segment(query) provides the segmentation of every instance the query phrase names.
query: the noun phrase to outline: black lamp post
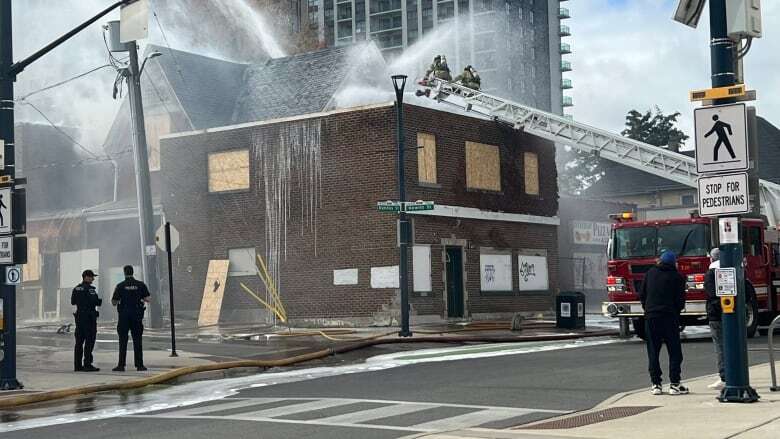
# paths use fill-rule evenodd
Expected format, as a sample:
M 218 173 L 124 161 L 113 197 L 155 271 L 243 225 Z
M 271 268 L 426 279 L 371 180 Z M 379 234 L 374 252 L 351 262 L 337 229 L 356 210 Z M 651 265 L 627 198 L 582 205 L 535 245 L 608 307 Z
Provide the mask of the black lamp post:
M 403 116 L 403 94 L 407 78 L 407 75 L 392 75 L 392 79 L 396 95 L 396 122 L 398 161 L 398 189 L 401 206 L 399 213 L 399 248 L 400 252 L 399 269 L 399 279 L 401 299 L 401 329 L 398 336 L 405 337 L 411 337 L 412 333 L 409 328 L 408 263 L 409 223 L 403 208 L 403 204 L 406 200 L 405 186 L 404 151 L 405 150 Z

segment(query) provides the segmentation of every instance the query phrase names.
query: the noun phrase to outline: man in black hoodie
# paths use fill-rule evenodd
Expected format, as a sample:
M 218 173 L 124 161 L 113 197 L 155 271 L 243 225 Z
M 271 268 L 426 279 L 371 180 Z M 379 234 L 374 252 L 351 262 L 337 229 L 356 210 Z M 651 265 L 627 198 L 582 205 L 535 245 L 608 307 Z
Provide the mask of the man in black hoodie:
M 669 372 L 671 384 L 669 392 L 671 395 L 688 394 L 688 389 L 681 384 L 681 365 L 683 357 L 679 333 L 679 320 L 680 312 L 685 308 L 685 278 L 677 271 L 675 253 L 666 250 L 661 256 L 658 264 L 647 272 L 639 294 L 645 313 L 649 369 L 652 385 L 651 392 L 655 395 L 662 395 L 662 374 L 659 357 L 662 344 L 666 344 L 669 357 Z

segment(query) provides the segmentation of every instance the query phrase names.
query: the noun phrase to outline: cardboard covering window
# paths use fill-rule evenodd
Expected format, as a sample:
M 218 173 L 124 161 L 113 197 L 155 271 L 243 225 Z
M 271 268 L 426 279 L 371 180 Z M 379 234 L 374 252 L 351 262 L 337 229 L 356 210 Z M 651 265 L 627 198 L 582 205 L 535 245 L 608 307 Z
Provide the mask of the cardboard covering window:
M 23 282 L 30 282 L 39 281 L 41 276 L 41 263 L 39 247 L 39 238 L 35 237 L 28 237 L 27 246 L 28 244 L 28 262 L 23 267 Z
M 480 253 L 480 287 L 481 291 L 512 291 L 512 258 L 511 254 L 502 254 Z
M 431 260 L 431 247 L 427 245 L 415 245 L 412 247 L 413 251 L 413 289 L 417 292 L 428 292 L 432 291 Z
M 171 122 L 168 114 L 146 116 L 145 122 L 148 150 L 148 158 L 150 171 L 160 171 L 160 137 L 171 133 Z
M 208 161 L 209 192 L 220 192 L 247 189 L 249 188 L 249 153 L 248 149 L 209 154 Z
M 466 142 L 466 180 L 468 188 L 495 191 L 501 191 L 500 155 L 498 146 L 478 143 L 474 142 Z
M 536 153 L 526 152 L 524 155 L 524 165 L 525 187 L 526 194 L 533 195 L 539 195 L 540 191 L 539 184 L 539 167 L 538 156 Z
M 434 135 L 425 133 L 418 133 L 417 137 L 418 155 L 418 178 L 419 182 L 436 184 L 437 180 L 436 151 L 436 140 Z

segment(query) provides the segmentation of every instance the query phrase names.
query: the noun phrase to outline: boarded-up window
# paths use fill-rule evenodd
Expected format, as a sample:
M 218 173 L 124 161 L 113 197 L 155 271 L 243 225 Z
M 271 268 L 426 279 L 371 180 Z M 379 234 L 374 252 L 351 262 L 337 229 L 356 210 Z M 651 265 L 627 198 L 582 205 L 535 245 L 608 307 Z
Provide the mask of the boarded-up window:
M 418 153 L 418 176 L 419 182 L 430 183 L 437 183 L 436 150 L 436 139 L 432 134 L 418 133 L 417 137 Z
M 247 189 L 249 188 L 249 151 L 245 149 L 226 152 L 208 154 L 208 163 L 209 192 L 218 192 Z
M 160 171 L 160 137 L 171 133 L 171 122 L 168 114 L 159 114 L 145 117 L 145 122 L 148 150 L 148 158 L 150 171 Z
M 498 146 L 471 142 L 466 142 L 466 161 L 467 187 L 471 189 L 479 189 L 495 191 L 501 191 L 500 155 Z
M 23 267 L 23 281 L 27 282 L 38 281 L 40 280 L 41 272 L 41 262 L 39 248 L 39 238 L 35 237 L 28 237 L 27 243 L 28 249 L 28 262 Z
M 539 195 L 539 170 L 538 155 L 535 153 L 526 152 L 524 155 L 524 164 L 525 190 L 526 194 L 533 195 Z

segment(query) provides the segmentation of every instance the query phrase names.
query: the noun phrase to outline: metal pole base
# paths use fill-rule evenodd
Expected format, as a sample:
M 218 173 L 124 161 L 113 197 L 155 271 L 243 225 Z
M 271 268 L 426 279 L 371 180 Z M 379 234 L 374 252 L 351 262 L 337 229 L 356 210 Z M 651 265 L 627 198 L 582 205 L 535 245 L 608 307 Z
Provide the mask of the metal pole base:
M 23 389 L 24 385 L 16 379 L 8 379 L 4 378 L 0 380 L 0 390 L 6 391 L 9 390 L 16 390 Z
M 398 335 L 400 336 L 398 337 L 412 337 L 412 335 L 413 335 L 411 331 L 405 331 L 401 330 L 403 331 L 399 331 Z
M 758 401 L 760 397 L 752 387 L 748 386 L 727 386 L 721 390 L 721 395 L 717 398 L 721 402 L 750 403 Z
M 770 386 L 770 391 L 775 392 L 780 391 L 780 387 L 776 386 L 772 386 L 771 388 Z
M 176 351 L 173 351 L 170 356 L 171 357 L 178 357 L 178 355 Z

